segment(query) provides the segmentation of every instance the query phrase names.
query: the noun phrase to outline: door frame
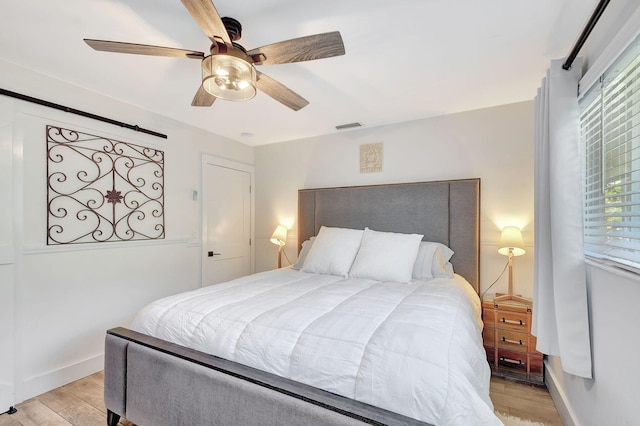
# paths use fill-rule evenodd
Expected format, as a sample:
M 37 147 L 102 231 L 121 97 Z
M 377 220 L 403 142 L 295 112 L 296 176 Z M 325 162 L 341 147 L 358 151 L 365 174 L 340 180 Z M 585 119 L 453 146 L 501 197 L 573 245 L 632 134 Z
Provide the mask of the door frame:
M 206 165 L 212 165 L 236 170 L 248 173 L 250 177 L 250 225 L 250 273 L 255 273 L 255 176 L 255 167 L 252 165 L 203 153 L 202 158 L 200 176 L 200 203 L 201 211 L 200 215 L 201 229 L 201 247 L 199 252 L 200 260 L 200 287 L 202 287 L 204 275 L 203 251 L 206 245 L 207 227 L 206 221 L 204 220 L 207 216 L 207 205 L 204 199 L 205 190 L 204 173 Z

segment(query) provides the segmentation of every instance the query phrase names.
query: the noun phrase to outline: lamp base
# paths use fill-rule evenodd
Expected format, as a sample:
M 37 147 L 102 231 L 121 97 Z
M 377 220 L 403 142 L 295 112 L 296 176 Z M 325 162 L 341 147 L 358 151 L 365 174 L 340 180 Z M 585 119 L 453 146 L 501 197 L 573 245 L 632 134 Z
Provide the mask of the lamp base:
M 511 300 L 528 305 L 532 306 L 532 301 L 519 295 L 509 294 L 505 294 L 497 293 L 494 299 L 494 303 L 507 301 Z

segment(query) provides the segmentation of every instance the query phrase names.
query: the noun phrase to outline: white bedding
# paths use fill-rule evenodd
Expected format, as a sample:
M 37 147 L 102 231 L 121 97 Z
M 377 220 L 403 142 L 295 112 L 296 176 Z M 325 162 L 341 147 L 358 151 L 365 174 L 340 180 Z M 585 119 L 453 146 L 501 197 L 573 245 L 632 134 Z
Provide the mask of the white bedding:
M 437 425 L 500 425 L 489 397 L 489 369 L 481 339 L 480 302 L 472 287 L 461 277 L 404 283 L 386 282 L 306 273 L 288 268 L 261 273 L 162 299 L 150 304 L 139 313 L 132 326 L 134 330 L 266 371 Z

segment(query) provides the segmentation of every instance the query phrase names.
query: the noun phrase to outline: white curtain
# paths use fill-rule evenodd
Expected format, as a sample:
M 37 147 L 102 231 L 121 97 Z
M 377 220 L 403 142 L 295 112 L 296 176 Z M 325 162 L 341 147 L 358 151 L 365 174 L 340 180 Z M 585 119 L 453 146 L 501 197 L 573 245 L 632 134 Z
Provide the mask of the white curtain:
M 581 60 L 577 59 L 569 72 L 562 69 L 563 60 L 553 60 L 536 98 L 535 148 L 535 251 L 533 335 L 537 336 L 537 349 L 542 353 L 560 357 L 563 370 L 570 374 L 591 379 L 592 373 L 585 264 L 583 251 L 582 208 L 583 203 L 582 156 L 580 147 L 579 114 L 577 91 L 582 65 Z

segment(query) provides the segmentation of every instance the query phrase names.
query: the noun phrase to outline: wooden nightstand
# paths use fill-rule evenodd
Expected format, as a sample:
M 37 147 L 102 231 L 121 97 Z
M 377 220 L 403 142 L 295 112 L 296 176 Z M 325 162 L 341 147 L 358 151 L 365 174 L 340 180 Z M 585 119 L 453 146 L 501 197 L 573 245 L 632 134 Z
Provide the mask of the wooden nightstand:
M 543 354 L 535 350 L 536 338 L 531 335 L 532 305 L 511 300 L 494 303 L 494 295 L 489 294 L 484 297 L 482 305 L 484 326 L 483 333 L 483 339 L 488 361 L 494 375 L 513 378 L 539 384 L 544 384 L 544 373 Z

